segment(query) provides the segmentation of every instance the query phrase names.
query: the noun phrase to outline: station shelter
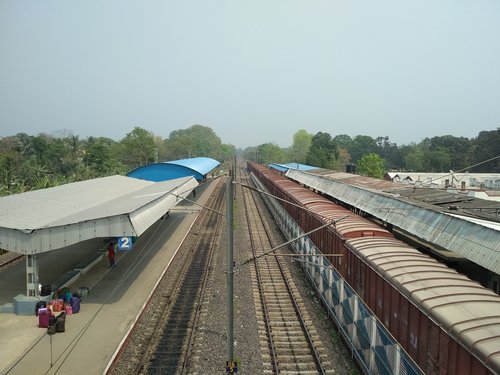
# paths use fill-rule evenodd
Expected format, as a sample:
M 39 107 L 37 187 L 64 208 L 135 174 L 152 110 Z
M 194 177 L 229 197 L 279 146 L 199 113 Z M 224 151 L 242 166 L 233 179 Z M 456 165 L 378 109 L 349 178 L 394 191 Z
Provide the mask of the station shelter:
M 94 238 L 107 238 L 138 237 L 173 207 L 187 197 L 198 184 L 197 179 L 192 176 L 181 177 L 159 182 L 147 181 L 124 176 L 115 175 L 17 194 L 0 198 L 0 249 L 26 255 L 26 298 L 34 299 L 39 297 L 41 288 L 39 281 L 37 256 L 43 253 L 62 248 Z

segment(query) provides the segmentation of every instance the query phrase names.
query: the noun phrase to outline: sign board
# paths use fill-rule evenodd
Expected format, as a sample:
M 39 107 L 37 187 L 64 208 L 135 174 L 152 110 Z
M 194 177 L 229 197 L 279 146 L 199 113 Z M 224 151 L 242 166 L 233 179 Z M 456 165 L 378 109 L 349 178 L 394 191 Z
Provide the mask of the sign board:
M 118 239 L 118 250 L 125 251 L 131 250 L 133 246 L 133 242 L 132 237 L 122 237 Z

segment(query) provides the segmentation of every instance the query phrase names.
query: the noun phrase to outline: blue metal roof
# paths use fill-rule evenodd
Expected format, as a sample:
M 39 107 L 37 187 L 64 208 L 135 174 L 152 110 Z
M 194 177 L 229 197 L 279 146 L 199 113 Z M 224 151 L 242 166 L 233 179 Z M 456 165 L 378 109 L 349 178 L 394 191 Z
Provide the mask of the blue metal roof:
M 129 177 L 158 182 L 188 176 L 193 176 L 198 180 L 203 180 L 206 174 L 221 164 L 217 160 L 206 157 L 197 157 L 195 158 L 185 159 L 151 164 L 139 167 L 131 171 L 126 175 Z
M 270 168 L 275 169 L 281 172 L 285 172 L 289 170 L 290 169 L 307 171 L 316 169 L 320 169 L 317 167 L 311 166 L 303 164 L 297 163 L 290 163 L 284 164 L 272 163 L 268 165 Z
M 280 164 L 274 163 L 272 163 L 267 166 L 270 168 L 276 170 L 280 172 L 285 172 L 289 169 Z

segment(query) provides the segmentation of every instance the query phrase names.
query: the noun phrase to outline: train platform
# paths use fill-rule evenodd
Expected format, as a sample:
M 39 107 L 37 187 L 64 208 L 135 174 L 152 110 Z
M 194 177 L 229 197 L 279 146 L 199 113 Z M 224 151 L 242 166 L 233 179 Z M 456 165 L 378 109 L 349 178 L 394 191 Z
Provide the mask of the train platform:
M 69 286 L 72 291 L 84 285 L 89 288 L 89 294 L 81 300 L 81 312 L 66 316 L 65 331 L 49 336 L 46 329 L 38 327 L 38 318 L 34 316 L 21 316 L 11 313 L 0 313 L 0 375 L 41 374 L 101 374 L 105 372 L 116 352 L 142 310 L 155 286 L 167 268 L 195 220 L 201 205 L 207 201 L 216 184 L 213 182 L 198 186 L 196 198 L 191 195 L 187 198 L 195 200 L 197 204 L 185 201 L 173 209 L 167 219 L 161 219 L 145 232 L 128 252 L 117 252 L 115 268 L 109 268 L 107 258 L 103 257 Z M 46 272 L 47 277 L 52 274 L 54 278 L 64 272 L 65 262 L 79 263 L 73 256 L 59 255 L 58 262 L 48 256 L 43 267 L 54 267 L 52 273 Z M 17 285 L 13 284 L 0 288 L 0 301 L 5 301 L 23 289 L 24 281 Z M 11 279 L 17 279 L 22 271 L 18 271 L 13 262 Z M 24 271 L 24 262 L 20 262 L 19 269 Z M 97 248 L 102 247 L 102 238 L 100 244 L 96 243 Z

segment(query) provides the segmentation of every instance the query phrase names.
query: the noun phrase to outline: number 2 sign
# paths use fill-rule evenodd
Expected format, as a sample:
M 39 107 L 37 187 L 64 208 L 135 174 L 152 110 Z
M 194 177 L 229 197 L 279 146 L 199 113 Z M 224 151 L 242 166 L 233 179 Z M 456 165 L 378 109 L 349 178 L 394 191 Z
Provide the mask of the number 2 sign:
M 120 237 L 118 241 L 118 250 L 122 250 L 124 251 L 131 250 L 132 248 L 133 243 L 132 242 L 132 238 L 130 237 Z

